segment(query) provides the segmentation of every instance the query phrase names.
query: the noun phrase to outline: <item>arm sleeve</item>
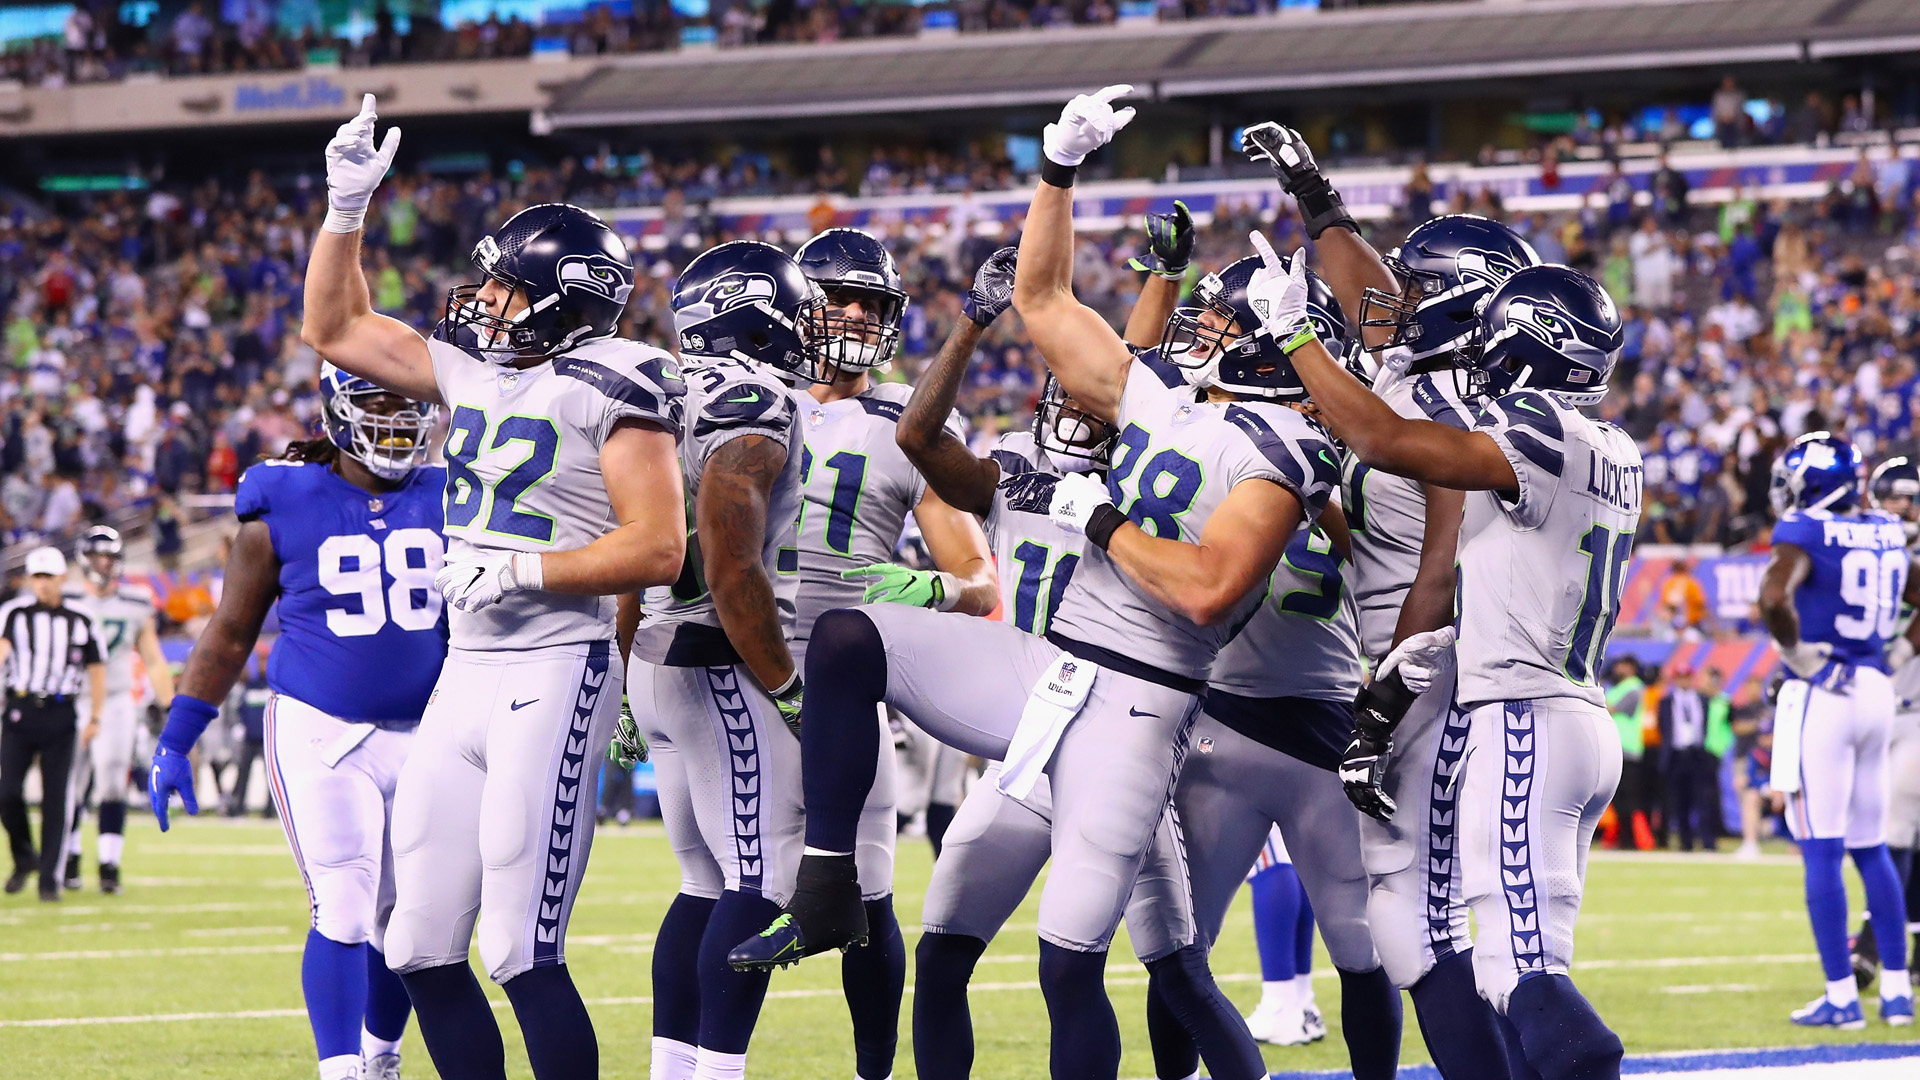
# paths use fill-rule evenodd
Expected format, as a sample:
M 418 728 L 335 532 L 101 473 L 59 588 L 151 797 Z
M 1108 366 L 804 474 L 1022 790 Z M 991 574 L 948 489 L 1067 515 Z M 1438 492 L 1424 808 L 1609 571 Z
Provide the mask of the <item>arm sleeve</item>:
M 1491 402 L 1480 416 L 1476 428 L 1492 437 L 1507 459 L 1519 484 L 1514 500 L 1499 499 L 1502 509 L 1523 528 L 1533 529 L 1543 523 L 1560 488 L 1566 468 L 1567 437 L 1561 409 L 1542 394 L 1532 391 L 1516 391 Z

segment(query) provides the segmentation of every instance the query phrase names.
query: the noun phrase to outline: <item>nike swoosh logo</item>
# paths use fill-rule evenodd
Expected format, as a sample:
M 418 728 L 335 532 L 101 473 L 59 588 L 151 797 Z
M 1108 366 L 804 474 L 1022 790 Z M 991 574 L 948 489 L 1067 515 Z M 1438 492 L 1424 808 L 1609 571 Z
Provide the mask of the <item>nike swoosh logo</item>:
M 728 398 L 726 403 L 737 404 L 751 404 L 758 403 L 762 398 L 758 391 L 754 391 L 744 396 L 737 396 Z
M 526 701 L 515 701 L 510 704 L 510 711 L 517 711 L 536 702 L 540 699 L 530 699 Z
M 1533 413 L 1544 417 L 1546 414 L 1537 408 L 1533 406 L 1525 399 L 1519 399 L 1514 404 L 1516 408 Z
M 1324 448 L 1318 452 L 1318 456 L 1330 466 L 1338 469 L 1340 464 L 1333 458 L 1328 450 Z
M 1142 717 L 1159 718 L 1159 714 L 1141 711 L 1135 707 L 1130 707 L 1129 711 L 1129 715 L 1133 717 Z

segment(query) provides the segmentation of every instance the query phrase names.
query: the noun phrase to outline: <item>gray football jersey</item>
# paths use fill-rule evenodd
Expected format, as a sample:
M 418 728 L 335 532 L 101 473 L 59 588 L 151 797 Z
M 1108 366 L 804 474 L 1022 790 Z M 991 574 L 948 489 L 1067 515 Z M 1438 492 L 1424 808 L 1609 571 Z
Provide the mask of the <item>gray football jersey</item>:
M 133 661 L 140 633 L 153 622 L 157 609 L 157 602 L 151 590 L 144 585 L 122 580 L 104 597 L 87 587 L 63 591 L 63 597 L 70 606 L 91 616 L 99 630 L 105 661 L 106 688 L 109 694 L 130 693 L 134 686 Z
M 786 463 L 769 496 L 762 560 L 771 580 L 783 630 L 790 630 L 796 610 L 797 576 L 796 528 L 799 513 L 801 461 L 797 395 L 768 369 L 742 360 L 705 361 L 685 368 L 684 431 L 679 447 L 690 531 L 682 577 L 672 585 L 651 588 L 643 595 L 643 617 L 634 639 L 633 649 L 643 659 L 656 664 L 667 663 L 669 651 L 682 627 L 696 625 L 718 629 L 720 625 L 703 573 L 694 510 L 698 489 L 708 461 L 723 446 L 737 438 L 756 434 L 777 442 L 786 449 Z
M 448 561 L 481 553 L 562 551 L 583 547 L 607 533 L 616 523 L 600 468 L 600 448 L 618 421 L 635 418 L 680 433 L 683 384 L 673 357 L 657 348 L 625 340 L 602 340 L 583 345 L 547 363 L 524 369 L 498 365 L 436 335 L 427 342 L 440 395 L 449 413 L 445 518 Z M 523 590 L 475 613 L 448 609 L 452 647 L 480 651 L 531 648 L 611 639 L 616 599 Z
M 1632 543 L 1642 509 L 1643 467 L 1638 447 L 1620 428 L 1589 418 L 1549 393 L 1521 390 L 1488 403 L 1475 425 L 1493 438 L 1511 464 L 1520 485 L 1513 503 L 1492 491 L 1467 495 L 1458 560 L 1459 631 L 1457 700 L 1465 709 L 1492 702 L 1573 697 L 1603 706 L 1606 698 L 1598 682 L 1628 569 Z
M 1135 360 L 1127 380 L 1115 423 L 1120 430 L 1106 484 L 1114 502 L 1135 523 L 1153 536 L 1196 544 L 1211 514 L 1240 482 L 1260 478 L 1283 486 L 1299 497 L 1309 519 L 1316 517 L 1338 482 L 1338 467 L 1330 439 L 1316 424 L 1286 406 L 1264 401 L 1197 403 L 1191 390 L 1169 388 L 1145 364 Z M 1165 606 L 1128 578 L 1102 549 L 1085 549 L 1050 623 L 1050 631 L 1180 676 L 1204 680 L 1218 653 L 1264 597 L 1265 582 L 1248 591 L 1223 621 L 1202 627 Z
M 1342 500 L 1352 538 L 1350 585 L 1357 608 L 1360 640 L 1367 656 L 1377 663 L 1389 652 L 1401 608 L 1417 573 L 1424 544 L 1426 503 L 1421 483 L 1373 469 L 1349 453 L 1344 460 Z M 1403 417 L 1434 420 L 1464 430 L 1472 428 L 1473 410 L 1461 400 L 1451 375 L 1424 374 L 1403 380 L 1387 390 L 1383 399 Z
M 815 620 L 825 611 L 860 605 L 868 582 L 843 580 L 843 571 L 871 564 L 892 562 L 907 519 L 926 491 L 925 481 L 896 444 L 895 426 L 912 391 L 910 385 L 879 382 L 858 396 L 824 404 L 799 391 L 804 449 L 801 476 L 803 502 L 799 530 L 799 574 L 798 615 L 793 638 L 802 649 Z M 956 414 L 948 419 L 948 429 L 965 438 Z
M 1003 490 L 996 489 L 994 500 L 982 524 L 995 558 L 1000 588 L 1001 618 L 1028 633 L 1044 634 L 1083 551 L 1085 536 L 1060 527 L 1047 515 L 1011 510 Z M 988 453 L 999 466 L 1002 478 L 1037 471 L 1057 475 L 1060 471 L 1028 432 L 1011 432 L 1000 437 Z
M 1346 579 L 1350 566 L 1317 524 L 1298 529 L 1271 577 L 1267 595 L 1241 632 L 1220 651 L 1209 678 L 1209 685 L 1241 696 L 1259 698 L 1294 697 L 1322 700 L 1352 701 L 1361 686 L 1356 598 Z

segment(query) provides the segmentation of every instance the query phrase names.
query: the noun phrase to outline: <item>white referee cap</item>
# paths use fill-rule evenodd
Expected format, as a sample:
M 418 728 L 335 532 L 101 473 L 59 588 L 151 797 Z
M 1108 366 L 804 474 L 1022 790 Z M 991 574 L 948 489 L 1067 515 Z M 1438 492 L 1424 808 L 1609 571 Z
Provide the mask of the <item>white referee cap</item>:
M 48 575 L 63 577 L 67 574 L 67 562 L 64 555 L 57 547 L 44 546 L 32 550 L 27 555 L 25 561 L 25 571 L 29 576 Z

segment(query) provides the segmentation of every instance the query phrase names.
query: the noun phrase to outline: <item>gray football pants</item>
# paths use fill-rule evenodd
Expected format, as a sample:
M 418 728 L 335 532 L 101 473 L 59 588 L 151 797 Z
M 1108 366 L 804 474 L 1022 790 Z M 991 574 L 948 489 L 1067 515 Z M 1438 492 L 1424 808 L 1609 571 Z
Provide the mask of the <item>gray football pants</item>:
M 1337 776 L 1254 741 L 1203 713 L 1193 730 L 1190 749 L 1173 800 L 1183 835 L 1195 917 L 1205 942 L 1215 941 L 1234 897 L 1258 857 L 1273 825 L 1279 825 L 1335 968 L 1362 973 L 1380 966 L 1368 927 L 1367 884 L 1362 862 L 1357 811 L 1347 799 Z M 1166 954 L 1187 943 L 1174 937 L 1179 926 L 1160 924 L 1141 896 L 1127 912 L 1129 932 L 1142 959 Z
M 1368 907 L 1374 941 L 1388 975 L 1398 988 L 1410 988 L 1431 970 L 1439 957 L 1471 948 L 1472 940 L 1462 894 L 1458 844 L 1456 777 L 1468 746 L 1468 714 L 1453 707 L 1454 675 L 1450 652 L 1431 689 L 1415 700 L 1395 732 L 1396 751 L 1389 762 L 1384 788 L 1397 805 L 1390 823 L 1359 815 L 1363 857 L 1371 886 Z
M 998 790 L 999 763 L 994 763 L 966 796 L 949 828 L 923 904 L 924 930 L 992 941 L 1026 896 L 1052 852 L 1052 797 L 1049 782 L 1043 778 L 1026 800 L 1016 800 Z M 1179 826 L 1171 807 L 1163 814 L 1149 853 L 1137 876 L 1126 916 L 1137 949 L 1141 931 L 1134 924 L 1141 917 L 1151 918 L 1162 942 L 1175 942 L 1167 952 L 1195 939 L 1192 906 Z M 1141 956 L 1148 963 L 1166 953 Z
M 1039 936 L 1057 946 L 1080 951 L 1105 951 L 1120 920 L 1164 813 L 1199 703 L 1198 696 L 1114 671 L 1101 669 L 1079 713 L 1065 730 L 1046 770 L 1052 793 L 1051 872 L 1040 896 Z M 888 677 L 886 701 L 944 744 L 993 761 L 1005 756 L 1032 687 L 1062 651 L 1045 640 L 1000 622 L 900 605 L 870 605 L 857 609 L 873 621 L 885 647 Z
M 635 658 L 629 666 L 628 697 L 637 724 L 649 746 L 665 828 L 682 872 L 681 893 L 715 899 L 723 889 L 755 892 L 783 906 L 791 899 L 804 846 L 804 811 L 799 744 L 768 695 L 740 664 L 705 667 L 667 667 Z M 856 858 L 864 898 L 877 899 L 891 892 L 894 826 L 892 813 L 893 755 L 883 749 L 874 791 L 860 820 Z M 886 726 L 876 713 L 874 721 L 884 738 Z

